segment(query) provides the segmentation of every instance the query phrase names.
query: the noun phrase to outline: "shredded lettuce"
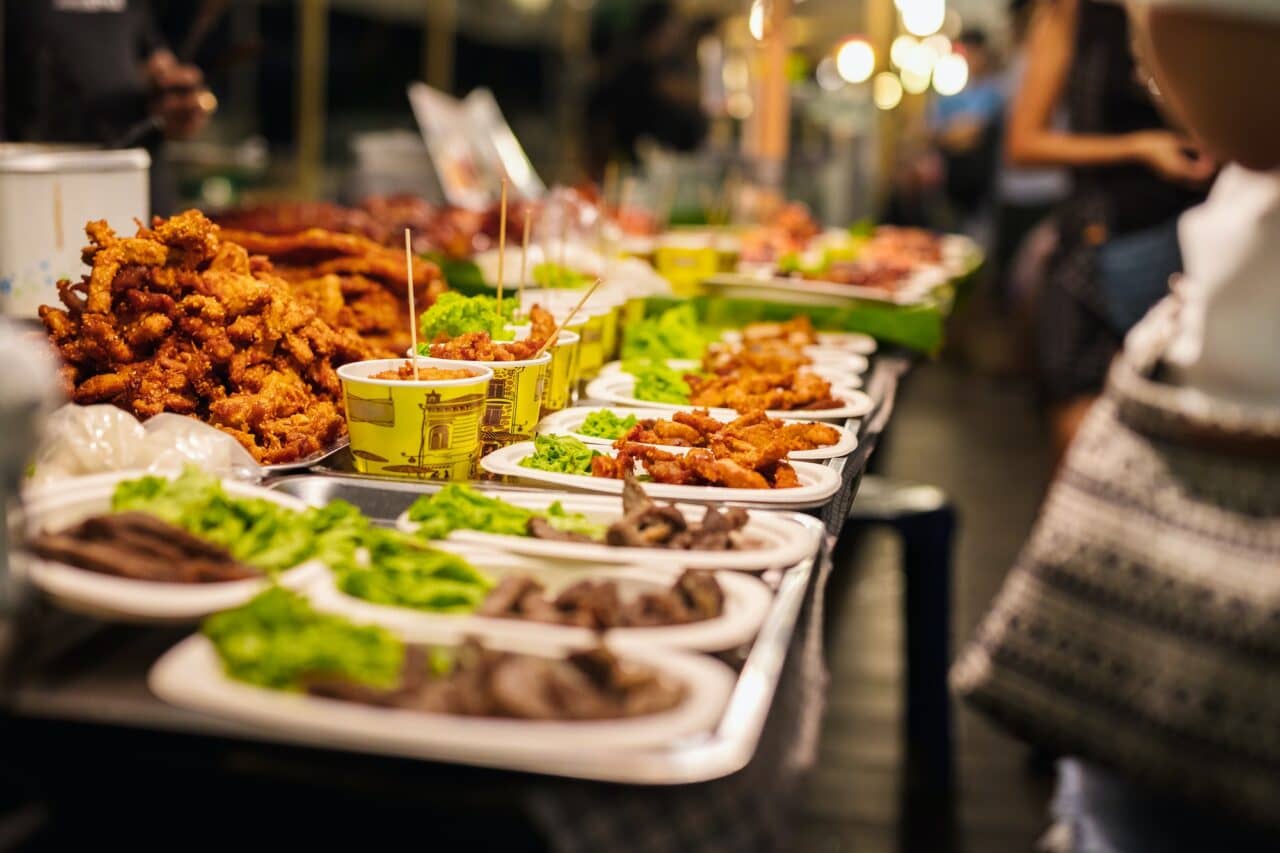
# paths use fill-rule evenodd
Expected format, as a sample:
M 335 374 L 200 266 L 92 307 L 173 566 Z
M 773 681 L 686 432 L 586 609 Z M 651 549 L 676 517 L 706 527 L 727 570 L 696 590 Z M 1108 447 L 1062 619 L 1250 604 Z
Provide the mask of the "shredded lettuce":
M 112 496 L 112 511 L 144 511 L 227 549 L 234 558 L 269 573 L 275 573 L 299 564 L 316 554 L 317 538 L 312 519 L 307 513 L 298 513 L 266 499 L 232 497 L 226 493 L 218 479 L 194 466 L 188 466 L 177 479 L 150 476 L 119 482 Z
M 467 296 L 450 291 L 440 295 L 432 306 L 420 315 L 419 323 L 420 333 L 424 343 L 420 348 L 428 345 L 439 337 L 453 338 L 466 333 L 487 332 L 493 340 L 514 340 L 514 333 L 506 328 L 514 315 L 517 299 L 504 300 L 501 315 L 498 310 L 496 299 L 488 295 Z
M 621 417 L 606 408 L 589 413 L 578 430 L 582 434 L 605 439 L 618 439 L 626 435 L 637 422 L 637 417 L 633 414 Z
M 451 531 L 462 529 L 503 535 L 526 536 L 529 520 L 534 517 L 544 517 L 554 527 L 560 530 L 579 533 L 597 539 L 603 539 L 604 526 L 592 522 L 581 514 L 567 512 L 559 501 L 552 503 L 545 512 L 528 509 L 511 504 L 499 498 L 486 496 L 463 484 L 450 483 L 433 495 L 421 495 L 408 510 L 408 519 L 419 523 L 417 535 L 430 539 L 445 538 Z
M 274 586 L 242 606 L 206 618 L 201 629 L 213 644 L 229 676 L 252 684 L 277 689 L 298 689 L 300 678 L 311 673 L 344 678 L 379 687 L 391 687 L 399 681 L 404 659 L 404 644 L 388 630 L 373 625 L 357 625 L 341 617 L 316 612 L 300 594 Z
M 691 390 L 684 378 L 687 372 L 674 369 L 661 362 L 647 362 L 639 360 L 628 360 L 623 362 L 623 370 L 635 377 L 633 394 L 638 400 L 675 404 L 685 404 L 689 402 Z
M 622 359 L 664 360 L 669 359 L 701 359 L 711 336 L 699 324 L 696 309 L 692 304 L 683 304 L 667 310 L 655 317 L 651 317 L 625 326 L 622 353 Z
M 579 440 L 570 436 L 538 435 L 535 439 L 535 452 L 520 461 L 520 466 L 552 472 L 589 475 L 591 471 L 591 461 L 598 453 Z
M 415 537 L 392 530 L 372 527 L 362 536 L 361 547 L 353 559 L 333 565 L 339 588 L 347 594 L 370 602 L 443 613 L 466 613 L 475 610 L 484 599 L 493 585 L 492 581 L 460 556 L 433 549 Z

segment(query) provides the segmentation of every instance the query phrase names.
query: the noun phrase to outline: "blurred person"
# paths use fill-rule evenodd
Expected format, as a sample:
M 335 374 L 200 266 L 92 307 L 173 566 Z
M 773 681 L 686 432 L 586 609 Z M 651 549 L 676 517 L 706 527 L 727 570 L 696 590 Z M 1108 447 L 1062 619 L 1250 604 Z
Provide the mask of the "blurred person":
M 199 67 L 180 61 L 161 38 L 151 6 L 146 0 L 14 0 L 0 5 L 4 35 L 4 86 L 0 101 L 0 137 L 8 141 L 66 143 L 111 147 L 146 144 L 152 155 L 152 212 L 167 215 L 173 202 L 171 183 L 158 149 L 163 139 L 189 139 L 206 125 L 214 104 Z
M 1066 199 L 1070 191 L 1070 173 L 1062 167 L 1020 166 L 1008 162 L 1001 152 L 996 184 L 995 234 L 990 259 L 997 279 L 998 295 L 1002 303 L 1007 306 L 1014 301 L 1012 275 L 1016 257 L 1028 236 L 1037 226 L 1053 227 L 1047 221 L 1056 206 Z M 1024 78 L 1028 59 L 1026 47 L 1037 0 L 1009 0 L 1009 13 L 1014 48 L 1005 70 L 1003 84 L 1006 92 L 1018 92 Z M 1054 120 L 1054 126 L 1061 127 L 1065 125 L 1065 113 L 1060 109 Z
M 601 57 L 598 71 L 587 102 L 588 167 L 598 180 L 611 160 L 630 164 L 637 160 L 637 142 L 647 137 L 674 149 L 687 151 L 697 147 L 706 134 L 709 122 L 703 109 L 696 41 L 706 32 L 707 20 L 698 19 L 687 26 L 672 3 L 662 0 L 653 0 L 640 5 L 633 20 L 618 33 L 597 39 L 596 50 Z
M 933 103 L 929 120 L 934 142 L 944 162 L 944 190 L 953 210 L 959 216 L 961 229 L 980 240 L 989 228 L 995 176 L 999 157 L 999 141 L 1005 102 L 1005 89 L 985 34 L 977 30 L 966 30 L 956 39 L 955 50 L 966 58 L 969 69 L 968 84 L 957 94 L 938 97 Z
M 1029 543 L 952 676 L 966 698 L 1027 738 L 1076 757 L 1062 761 L 1052 827 L 1041 848 L 1056 853 L 1252 853 L 1280 848 L 1280 616 L 1280 174 L 1280 90 L 1264 83 L 1280 77 L 1280 4 L 1270 0 L 1129 0 L 1143 79 L 1170 113 L 1223 168 L 1205 203 L 1182 214 L 1176 230 L 1186 269 L 1175 289 L 1134 327 L 1110 370 L 1105 393 L 1089 414 L 1054 484 Z
M 1059 212 L 1059 242 L 1038 302 L 1037 358 L 1050 419 L 1055 459 L 1059 461 L 1102 386 L 1108 366 L 1128 330 L 1169 290 L 1169 278 L 1182 268 L 1176 237 L 1176 216 L 1203 198 L 1203 189 L 1217 167 L 1186 135 L 1171 129 L 1136 76 L 1124 8 L 1101 0 L 1041 0 L 1028 43 L 1026 73 L 1010 112 L 1006 146 L 1009 162 L 1021 166 L 1065 166 L 1071 168 L 1073 191 Z M 1052 120 L 1060 104 L 1067 108 L 1069 131 L 1055 130 Z

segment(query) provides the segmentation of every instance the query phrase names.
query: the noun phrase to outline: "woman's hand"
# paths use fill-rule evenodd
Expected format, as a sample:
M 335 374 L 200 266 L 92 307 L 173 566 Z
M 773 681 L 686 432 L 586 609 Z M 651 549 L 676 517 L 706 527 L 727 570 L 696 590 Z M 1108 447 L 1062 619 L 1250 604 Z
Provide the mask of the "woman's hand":
M 1129 134 L 1127 140 L 1132 149 L 1134 159 L 1142 163 L 1162 177 L 1172 182 L 1194 185 L 1201 185 L 1211 179 L 1217 170 L 1217 164 L 1187 138 L 1173 132 L 1161 130 L 1151 130 Z

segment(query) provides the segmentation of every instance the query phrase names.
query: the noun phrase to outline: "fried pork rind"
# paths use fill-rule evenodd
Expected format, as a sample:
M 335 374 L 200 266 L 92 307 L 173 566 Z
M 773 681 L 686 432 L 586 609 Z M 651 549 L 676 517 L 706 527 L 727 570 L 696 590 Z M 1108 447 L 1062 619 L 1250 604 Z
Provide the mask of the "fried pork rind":
M 64 308 L 42 306 L 39 312 L 51 339 L 67 363 L 62 373 L 73 401 L 80 403 L 112 403 L 144 419 L 165 411 L 196 416 L 237 438 L 261 464 L 290 462 L 327 449 L 345 432 L 335 365 L 371 357 L 372 349 L 351 330 L 336 330 L 294 294 L 289 285 L 240 246 L 230 242 L 201 213 L 190 211 L 139 230 L 135 237 L 121 239 L 102 222 L 90 223 L 86 230 L 92 243 L 83 253 L 92 270 L 80 283 L 59 282 L 59 292 Z

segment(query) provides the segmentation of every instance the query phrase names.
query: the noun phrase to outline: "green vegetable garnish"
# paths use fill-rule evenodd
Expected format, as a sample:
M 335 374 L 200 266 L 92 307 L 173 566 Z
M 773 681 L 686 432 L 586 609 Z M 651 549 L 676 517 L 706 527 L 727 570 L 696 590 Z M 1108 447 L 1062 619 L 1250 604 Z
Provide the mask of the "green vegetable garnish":
M 339 588 L 349 595 L 374 603 L 445 613 L 471 612 L 481 603 L 493 585 L 491 580 L 477 570 L 461 557 L 434 549 L 412 536 L 396 531 L 370 527 L 362 537 L 360 549 L 352 559 L 333 565 Z
M 296 512 L 262 498 L 234 498 L 226 493 L 217 478 L 190 465 L 174 481 L 157 475 L 119 482 L 112 496 L 112 511 L 144 511 L 206 540 L 225 547 L 235 559 L 271 573 L 290 568 L 312 557 L 316 553 L 317 539 L 311 514 Z
M 273 573 L 311 559 L 320 559 L 333 570 L 339 587 L 348 594 L 373 602 L 443 612 L 469 612 L 478 607 L 493 583 L 462 558 L 431 549 L 416 537 L 374 526 L 354 505 L 337 500 L 324 507 L 295 512 L 266 500 L 228 497 L 217 479 L 192 466 L 173 482 L 158 476 L 120 482 L 111 503 L 114 511 L 133 510 L 147 512 L 228 549 L 238 559 Z
M 712 336 L 701 328 L 694 305 L 685 304 L 667 310 L 660 315 L 631 324 L 625 328 L 622 355 L 622 359 L 701 359 L 708 343 Z
M 229 676 L 256 685 L 278 689 L 298 689 L 301 676 L 313 674 L 344 678 L 379 687 L 391 687 L 398 683 L 404 659 L 404 644 L 391 632 L 376 626 L 355 624 L 339 616 L 317 613 L 300 594 L 274 586 L 240 607 L 207 617 L 201 629 L 214 645 Z
M 528 521 L 534 514 L 531 510 L 515 506 L 499 499 L 485 496 L 464 484 L 451 484 L 445 485 L 437 494 L 420 496 L 408 510 L 408 519 L 421 523 L 417 534 L 432 539 L 445 538 L 452 530 L 469 529 L 498 534 L 521 536 L 525 535 Z
M 589 436 L 607 439 L 617 439 L 627 434 L 637 423 L 637 419 L 634 414 L 630 414 L 625 417 L 620 417 L 610 410 L 601 409 L 590 413 L 579 428 L 578 432 Z
M 569 289 L 579 289 L 588 287 L 594 280 L 592 276 L 557 263 L 545 262 L 534 265 L 531 272 L 534 283 L 540 288 Z
M 488 332 L 493 340 L 514 340 L 514 332 L 504 328 L 514 315 L 517 300 L 504 300 L 502 314 L 498 312 L 496 299 L 487 295 L 467 296 L 451 291 L 442 294 L 430 308 L 421 314 L 419 321 L 421 335 L 425 342 L 420 349 L 442 336 L 449 338 L 472 332 Z
M 646 362 L 634 360 L 623 362 L 623 370 L 636 378 L 633 393 L 636 398 L 645 401 L 678 404 L 688 404 L 691 390 L 684 378 L 689 371 L 676 370 L 660 362 Z
M 552 472 L 574 474 L 591 474 L 591 461 L 598 453 L 579 440 L 570 436 L 538 435 L 535 439 L 535 452 L 519 462 L 520 466 Z
M 429 539 L 445 538 L 451 531 L 462 529 L 502 535 L 526 536 L 529 519 L 542 516 L 554 527 L 560 530 L 579 533 L 598 539 L 603 539 L 604 526 L 592 522 L 581 514 L 568 513 L 557 500 L 544 512 L 518 507 L 499 498 L 486 496 L 463 484 L 450 483 L 435 494 L 420 496 L 408 510 L 408 519 L 421 523 L 416 534 Z

